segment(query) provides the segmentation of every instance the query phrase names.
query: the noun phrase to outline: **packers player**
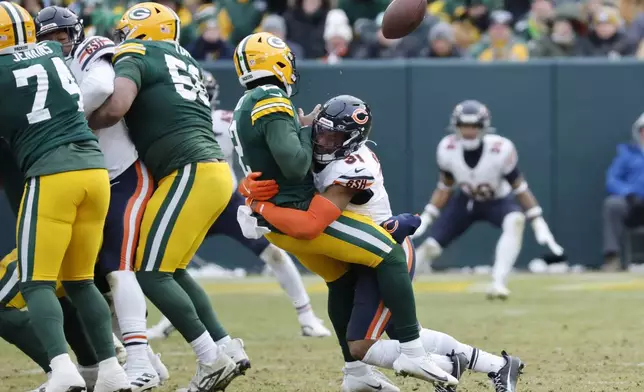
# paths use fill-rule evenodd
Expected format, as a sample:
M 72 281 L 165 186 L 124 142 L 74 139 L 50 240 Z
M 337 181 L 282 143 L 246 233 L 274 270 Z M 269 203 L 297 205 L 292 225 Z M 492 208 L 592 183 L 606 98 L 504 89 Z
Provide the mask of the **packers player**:
M 372 125 L 372 112 L 366 103 L 354 96 L 342 95 L 327 101 L 313 123 L 313 174 L 317 190 L 323 195 L 330 186 L 338 184 L 354 195 L 348 203 L 337 207 L 364 214 L 383 226 L 404 247 L 411 277 L 415 268 L 415 253 L 409 236 L 421 223 L 421 218 L 410 214 L 402 214 L 393 217 L 380 163 L 374 152 L 366 146 Z M 345 335 L 352 357 L 370 365 L 391 369 L 398 355 L 399 347 L 394 326 L 389 322 L 390 312 L 382 303 L 374 270 L 353 264 L 349 274 L 353 275 L 355 290 L 352 301 L 347 301 L 352 307 Z M 459 342 L 448 334 L 423 328 L 420 332 L 423 345 L 428 352 L 443 355 L 434 357 L 441 368 L 457 378 L 467 369 L 488 374 L 497 391 L 515 390 L 518 377 L 523 367 L 521 359 L 504 354 L 497 356 Z M 343 370 L 345 375 L 342 387 L 343 392 L 352 392 L 372 390 L 395 392 L 400 390 L 378 372 L 357 361 L 347 361 Z M 245 196 L 254 197 L 248 190 L 276 192 L 269 181 L 262 184 L 246 177 L 240 187 Z M 296 211 L 270 206 L 282 214 L 301 223 L 303 211 Z M 436 385 L 436 392 L 450 392 L 455 388 Z M 379 340 L 385 330 L 392 340 Z M 292 230 L 287 226 L 283 229 L 287 234 Z M 361 189 L 357 194 L 353 194 L 352 189 Z M 271 194 L 264 194 L 259 197 L 264 199 Z
M 106 128 L 125 118 L 131 138 L 143 162 L 151 171 L 157 186 L 144 211 L 135 262 L 138 280 L 144 293 L 171 322 L 191 345 L 198 358 L 198 369 L 189 386 L 190 391 L 223 390 L 238 374 L 251 366 L 240 339 L 231 339 L 217 319 L 206 293 L 187 273 L 186 268 L 213 223 L 225 208 L 232 193 L 232 179 L 229 168 L 212 132 L 212 120 L 208 96 L 204 86 L 202 68 L 178 42 L 180 25 L 178 16 L 165 5 L 149 2 L 135 5 L 126 11 L 116 27 L 117 34 L 123 41 L 116 49 L 113 59 L 115 75 L 113 95 L 89 117 L 92 129 Z
M 115 357 L 109 307 L 93 283 L 94 265 L 99 252 L 110 195 L 108 175 L 100 148 L 83 115 L 83 104 L 79 88 L 64 62 L 61 43 L 52 42 L 37 44 L 34 21 L 25 9 L 13 3 L 2 1 L 0 7 L 0 82 L 3 93 L 0 100 L 1 137 L 5 138 L 26 180 L 17 225 L 17 241 L 19 288 L 28 306 L 31 323 L 49 358 L 52 374 L 47 387 L 48 391 L 83 390 L 87 385 L 68 355 L 63 328 L 63 313 L 55 294 L 56 280 L 60 279 L 67 295 L 78 310 L 96 352 L 99 363 L 96 391 L 130 391 L 127 376 Z
M 126 371 L 134 392 L 142 391 L 155 387 L 167 376 L 167 372 L 156 355 L 151 352 L 146 335 L 146 305 L 145 298 L 134 273 L 134 257 L 140 225 L 145 208 L 154 188 L 154 181 L 145 166 L 138 158 L 137 152 L 128 135 L 124 120 L 111 127 L 95 131 L 104 156 L 110 180 L 111 197 L 104 232 L 104 238 L 97 265 L 97 276 L 107 282 L 110 301 L 116 317 L 114 329 L 122 339 L 127 355 Z M 107 99 L 113 91 L 114 75 L 111 60 L 116 46 L 110 39 L 99 36 L 84 37 L 82 21 L 71 10 L 56 6 L 42 8 L 35 19 L 38 41 L 59 41 L 63 46 L 63 53 L 67 58 L 66 62 L 78 83 L 84 100 L 86 118 Z
M 458 384 L 457 380 L 437 366 L 426 352 L 420 340 L 413 291 L 403 249 L 386 230 L 367 217 L 348 211 L 343 212 L 328 198 L 317 195 L 310 169 L 312 161 L 311 124 L 317 110 L 305 117 L 301 109 L 297 112 L 290 99 L 297 87 L 298 75 L 293 54 L 282 40 L 270 33 L 255 33 L 244 38 L 236 48 L 234 63 L 240 82 L 247 90 L 236 105 L 230 131 L 240 163 L 247 176 L 252 172 L 262 172 L 261 178 L 275 179 L 280 192 L 270 200 L 274 205 L 287 208 L 281 211 L 309 210 L 318 217 L 327 218 L 333 214 L 335 222 L 325 229 L 323 235 L 298 239 L 282 234 L 281 230 L 266 222 L 262 216 L 240 216 L 239 222 L 247 237 L 258 237 L 264 234 L 269 241 L 296 256 L 303 265 L 323 278 L 329 288 L 329 315 L 338 335 L 346 361 L 354 360 L 342 332 L 347 324 L 347 297 L 353 290 L 353 282 L 348 272 L 350 262 L 375 269 L 385 307 L 391 309 L 392 318 L 401 344 L 401 352 L 394 365 L 398 372 L 432 382 Z M 301 232 L 319 229 L 318 222 L 312 220 L 312 228 L 298 227 Z M 345 188 L 331 186 L 327 192 L 343 193 Z M 258 211 L 263 215 L 267 214 L 268 207 Z

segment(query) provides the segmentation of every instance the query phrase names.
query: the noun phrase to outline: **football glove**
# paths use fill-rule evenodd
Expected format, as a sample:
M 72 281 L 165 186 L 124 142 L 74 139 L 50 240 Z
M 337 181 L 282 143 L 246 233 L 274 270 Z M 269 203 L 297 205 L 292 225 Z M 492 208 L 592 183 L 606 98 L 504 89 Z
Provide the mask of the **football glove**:
M 380 225 L 388 232 L 389 232 L 396 242 L 400 245 L 404 241 L 406 237 L 412 235 L 418 228 L 421 224 L 421 219 L 418 215 L 414 215 L 409 213 L 404 213 L 399 215 L 393 216 L 388 219 Z
M 275 180 L 255 180 L 263 174 L 260 172 L 250 172 L 245 178 L 240 181 L 238 188 L 239 193 L 245 197 L 260 201 L 265 201 L 270 199 L 278 193 L 279 187 Z
M 419 227 L 411 237 L 413 240 L 423 235 L 427 229 L 431 224 L 440 214 L 440 212 L 437 207 L 432 204 L 427 204 L 424 209 L 423 213 L 420 215 L 421 223 Z
M 547 246 L 554 255 L 558 256 L 562 256 L 565 250 L 555 241 L 554 237 L 545 221 L 542 216 L 538 216 L 532 219 L 531 224 L 537 243 Z

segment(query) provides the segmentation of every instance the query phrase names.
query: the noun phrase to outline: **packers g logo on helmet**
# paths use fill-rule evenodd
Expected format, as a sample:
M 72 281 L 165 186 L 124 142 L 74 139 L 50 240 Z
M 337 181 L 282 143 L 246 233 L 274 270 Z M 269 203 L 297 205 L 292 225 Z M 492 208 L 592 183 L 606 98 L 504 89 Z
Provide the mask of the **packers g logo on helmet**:
M 139 7 L 134 9 L 128 13 L 128 17 L 133 20 L 143 20 L 149 18 L 152 14 L 150 10 L 146 8 Z
M 16 3 L 5 1 L 0 1 L 0 54 L 13 53 L 13 51 L 20 49 L 26 49 L 29 44 L 34 44 L 36 41 L 35 23 L 29 13 L 22 7 Z
M 267 39 L 267 43 L 271 46 L 278 49 L 282 49 L 286 48 L 286 44 L 283 40 L 278 37 L 274 36 L 272 36 Z

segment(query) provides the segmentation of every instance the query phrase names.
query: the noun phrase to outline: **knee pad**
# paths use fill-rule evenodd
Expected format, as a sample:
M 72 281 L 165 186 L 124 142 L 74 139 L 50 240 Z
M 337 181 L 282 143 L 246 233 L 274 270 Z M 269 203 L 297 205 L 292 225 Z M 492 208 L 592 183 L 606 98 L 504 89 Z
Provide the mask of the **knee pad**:
M 441 255 L 443 250 L 441 246 L 435 239 L 430 237 L 431 238 L 426 239 L 424 243 L 419 247 L 419 253 L 422 252 L 424 257 L 427 257 L 433 260 L 437 258 Z
M 524 231 L 525 223 L 525 215 L 521 212 L 515 211 L 507 214 L 504 218 L 502 224 L 502 229 L 504 233 L 506 232 L 522 236 Z

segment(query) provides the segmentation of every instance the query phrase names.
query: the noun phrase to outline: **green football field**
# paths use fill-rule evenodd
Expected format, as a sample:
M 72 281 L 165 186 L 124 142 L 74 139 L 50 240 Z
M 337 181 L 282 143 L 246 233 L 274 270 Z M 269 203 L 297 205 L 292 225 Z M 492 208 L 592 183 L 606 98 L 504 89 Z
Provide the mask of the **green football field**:
M 487 278 L 468 275 L 440 275 L 422 276 L 415 283 L 419 319 L 424 327 L 446 332 L 461 341 L 495 353 L 503 349 L 522 358 L 527 365 L 519 384 L 519 392 L 559 392 L 644 391 L 644 276 L 625 273 L 545 276 L 516 275 L 509 286 L 514 295 L 506 302 L 487 302 L 482 291 Z M 232 336 L 244 338 L 253 368 L 232 383 L 226 391 L 257 392 L 261 391 L 284 392 L 340 391 L 342 360 L 334 338 L 316 339 L 300 337 L 295 313 L 276 282 L 267 278 L 250 278 L 236 281 L 203 281 L 211 296 L 213 304 Z M 24 391 L 37 387 L 45 378 L 38 368 L 12 346 L 2 342 L 0 346 L 0 391 Z M 195 360 L 189 347 L 177 333 L 164 341 L 153 341 L 153 348 L 161 354 L 171 373 L 171 379 L 157 391 L 173 391 L 186 385 L 195 368 Z M 326 288 L 320 280 L 307 277 L 306 282 L 318 315 L 327 320 L 325 306 Z M 468 372 L 461 381 L 460 392 L 493 391 L 485 376 Z M 434 391 L 426 384 L 397 377 L 386 371 L 403 391 Z M 158 321 L 158 312 L 151 307 L 151 321 Z

